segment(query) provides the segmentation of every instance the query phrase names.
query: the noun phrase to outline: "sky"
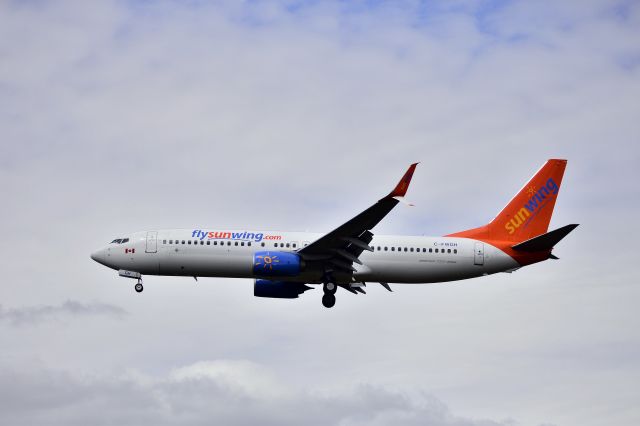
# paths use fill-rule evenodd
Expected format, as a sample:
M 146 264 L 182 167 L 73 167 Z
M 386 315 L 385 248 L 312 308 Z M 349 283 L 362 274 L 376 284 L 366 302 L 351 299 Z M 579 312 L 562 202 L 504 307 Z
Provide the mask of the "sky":
M 634 1 L 183 1 L 6 1 L 0 2 L 0 206 L 2 276 L 0 298 L 0 423 L 8 425 L 244 425 L 263 424 L 484 426 L 503 425 L 635 425 L 640 423 L 640 284 L 637 273 L 640 203 L 640 4 Z M 339 293 L 335 309 L 323 309 L 318 288 L 295 300 L 254 299 L 251 280 L 145 277 L 145 292 L 134 293 L 133 282 L 92 261 L 88 254 L 112 240 L 138 230 L 169 228 L 251 228 L 326 232 L 354 216 L 392 189 L 410 162 L 420 161 L 407 197 L 416 207 L 399 206 L 373 230 L 378 234 L 441 235 L 486 224 L 548 158 L 567 158 L 568 164 L 551 228 L 579 222 L 580 226 L 553 251 L 560 258 L 514 272 L 449 284 L 393 286 L 393 294 L 371 283 L 366 296 Z

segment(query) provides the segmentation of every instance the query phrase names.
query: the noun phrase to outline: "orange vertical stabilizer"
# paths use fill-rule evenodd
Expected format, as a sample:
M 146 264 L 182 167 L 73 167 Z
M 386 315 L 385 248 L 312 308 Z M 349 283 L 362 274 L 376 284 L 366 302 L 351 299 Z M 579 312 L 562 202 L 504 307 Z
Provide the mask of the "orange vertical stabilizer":
M 566 166 L 568 160 L 550 159 L 543 166 L 524 186 L 498 215 L 487 225 L 477 228 L 450 234 L 449 237 L 459 237 L 472 238 L 485 241 L 505 242 L 510 244 L 519 243 L 547 232 Z

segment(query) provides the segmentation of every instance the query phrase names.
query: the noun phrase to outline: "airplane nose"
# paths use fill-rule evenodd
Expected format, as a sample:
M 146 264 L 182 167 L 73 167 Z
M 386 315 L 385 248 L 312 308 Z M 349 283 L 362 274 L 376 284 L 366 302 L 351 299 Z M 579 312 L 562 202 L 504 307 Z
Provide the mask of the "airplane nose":
M 104 265 L 105 263 L 105 259 L 104 250 L 98 250 L 90 254 L 91 259 L 99 263 Z
M 110 255 L 110 250 L 107 246 L 107 248 L 103 248 L 93 252 L 90 256 L 92 260 L 93 260 L 100 264 L 113 269 L 118 269 L 114 263 L 114 259 Z

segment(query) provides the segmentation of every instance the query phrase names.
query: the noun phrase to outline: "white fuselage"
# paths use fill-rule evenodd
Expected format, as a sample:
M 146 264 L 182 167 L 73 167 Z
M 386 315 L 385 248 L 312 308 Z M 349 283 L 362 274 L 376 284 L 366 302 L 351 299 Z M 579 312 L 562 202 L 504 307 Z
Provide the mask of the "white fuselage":
M 322 236 L 322 234 L 298 232 L 256 231 L 206 231 L 183 229 L 136 232 L 123 243 L 112 243 L 91 255 L 93 259 L 113 269 L 131 271 L 147 275 L 249 278 L 260 278 L 254 271 L 254 254 L 259 251 L 282 252 L 295 252 Z M 520 266 L 512 257 L 488 243 L 466 238 L 375 235 L 370 244 L 374 251 L 364 251 L 359 257 L 362 265 L 354 263 L 353 281 L 365 282 L 412 283 L 430 283 L 466 279 L 515 269 Z M 322 282 L 317 272 L 303 270 L 299 275 L 277 278 L 286 281 L 314 283 Z

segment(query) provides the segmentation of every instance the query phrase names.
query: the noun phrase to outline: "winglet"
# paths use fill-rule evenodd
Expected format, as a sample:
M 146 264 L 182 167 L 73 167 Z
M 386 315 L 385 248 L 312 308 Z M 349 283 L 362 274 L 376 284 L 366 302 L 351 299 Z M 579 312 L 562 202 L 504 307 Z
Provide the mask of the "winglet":
M 412 178 L 413 174 L 418 163 L 414 163 L 409 166 L 407 171 L 391 193 L 387 196 L 392 198 L 395 197 L 404 197 L 407 191 Z

